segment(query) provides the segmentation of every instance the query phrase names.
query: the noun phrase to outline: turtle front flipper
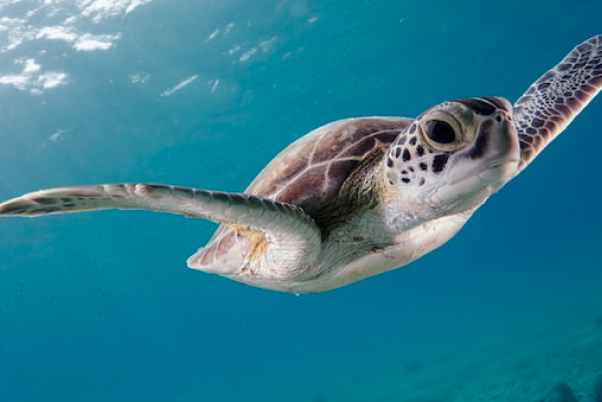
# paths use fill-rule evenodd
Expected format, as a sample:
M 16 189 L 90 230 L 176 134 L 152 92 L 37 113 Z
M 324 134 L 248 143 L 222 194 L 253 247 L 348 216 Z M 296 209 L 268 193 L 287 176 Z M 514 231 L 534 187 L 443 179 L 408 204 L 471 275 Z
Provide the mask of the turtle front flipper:
M 572 120 L 580 113 L 602 88 L 602 35 L 598 35 L 576 46 L 561 62 L 538 79 L 515 103 L 513 109 L 513 115 L 520 142 L 521 158 L 516 174 L 520 173 L 539 153 L 548 144 L 563 131 Z
M 0 204 L 0 216 L 22 216 L 29 217 L 53 214 L 110 209 L 135 209 L 166 212 L 207 219 L 224 224 L 252 239 L 255 244 L 245 256 L 245 263 L 255 266 L 273 264 L 286 271 L 288 267 L 310 265 L 316 259 L 321 247 L 321 233 L 312 217 L 296 205 L 279 202 L 257 196 L 240 193 L 215 192 L 185 187 L 139 183 L 78 186 L 43 190 L 27 194 Z M 280 272 L 285 277 L 287 272 Z

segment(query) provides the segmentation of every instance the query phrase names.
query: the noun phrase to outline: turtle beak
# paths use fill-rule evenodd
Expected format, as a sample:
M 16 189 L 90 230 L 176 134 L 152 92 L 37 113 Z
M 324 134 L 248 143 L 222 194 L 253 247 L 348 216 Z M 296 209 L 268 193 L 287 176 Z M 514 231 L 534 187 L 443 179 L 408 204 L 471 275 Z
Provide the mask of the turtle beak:
M 496 191 L 512 178 L 517 168 L 520 155 L 517 133 L 512 121 L 512 105 L 503 98 L 491 97 L 481 97 L 461 100 L 457 101 L 474 112 L 474 119 L 476 126 L 476 136 L 470 147 L 457 156 L 459 163 L 471 166 L 455 181 L 459 182 L 471 177 L 479 180 L 492 191 Z

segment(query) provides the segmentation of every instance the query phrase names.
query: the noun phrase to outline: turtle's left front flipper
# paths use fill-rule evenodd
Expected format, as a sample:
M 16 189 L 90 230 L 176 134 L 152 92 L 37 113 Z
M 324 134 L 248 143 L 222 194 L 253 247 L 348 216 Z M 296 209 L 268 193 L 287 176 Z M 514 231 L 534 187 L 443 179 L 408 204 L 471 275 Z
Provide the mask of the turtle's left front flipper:
M 321 233 L 312 217 L 297 206 L 247 194 L 208 191 L 184 187 L 139 183 L 117 184 L 78 186 L 43 190 L 27 194 L 0 204 L 0 216 L 24 216 L 28 217 L 54 214 L 107 209 L 135 209 L 166 212 L 202 218 L 225 224 L 243 232 L 256 234 L 274 247 L 281 248 L 298 261 L 311 261 L 319 252 L 321 245 Z
M 513 115 L 520 142 L 521 160 L 516 174 L 520 173 L 541 151 L 548 144 L 564 130 L 567 126 L 587 105 L 598 93 L 602 88 L 602 35 L 598 35 L 576 46 L 561 62 L 538 79 L 515 103 L 513 109 Z

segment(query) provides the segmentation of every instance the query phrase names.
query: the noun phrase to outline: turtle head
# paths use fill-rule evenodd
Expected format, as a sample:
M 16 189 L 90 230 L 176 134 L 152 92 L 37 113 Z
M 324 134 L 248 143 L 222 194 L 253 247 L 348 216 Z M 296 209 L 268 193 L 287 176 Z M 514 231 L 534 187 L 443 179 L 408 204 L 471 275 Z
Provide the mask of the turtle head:
M 425 111 L 397 137 L 388 150 L 384 163 L 384 177 L 388 192 L 405 206 L 410 205 L 413 212 L 427 219 L 473 210 L 513 177 L 518 165 L 519 157 L 518 137 L 512 122 L 512 106 L 507 100 L 495 97 L 480 97 L 444 102 Z

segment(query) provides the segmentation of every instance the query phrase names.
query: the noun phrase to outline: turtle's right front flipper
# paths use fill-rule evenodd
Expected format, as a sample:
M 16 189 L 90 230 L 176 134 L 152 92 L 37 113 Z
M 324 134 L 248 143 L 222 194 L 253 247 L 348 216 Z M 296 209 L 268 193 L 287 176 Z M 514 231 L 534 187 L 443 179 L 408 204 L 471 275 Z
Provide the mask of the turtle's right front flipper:
M 534 83 L 529 88 L 515 103 L 513 109 L 514 120 L 520 142 L 521 158 L 516 174 L 520 173 L 550 142 L 556 138 L 602 89 L 602 35 L 598 35 L 585 41 L 576 47 L 557 65 L 547 72 Z
M 269 255 L 278 255 L 281 264 L 285 267 L 288 259 L 296 265 L 303 261 L 311 263 L 319 253 L 321 245 L 321 232 L 311 216 L 297 206 L 247 194 L 237 193 L 216 192 L 176 186 L 137 183 L 135 184 L 117 184 L 78 186 L 43 190 L 27 194 L 0 204 L 0 216 L 24 216 L 28 217 L 52 214 L 109 209 L 137 209 L 182 214 L 189 217 L 199 217 L 225 224 L 236 230 L 247 234 L 260 244 L 254 249 L 265 254 L 269 250 Z M 249 256 L 249 258 L 261 258 L 261 256 Z

